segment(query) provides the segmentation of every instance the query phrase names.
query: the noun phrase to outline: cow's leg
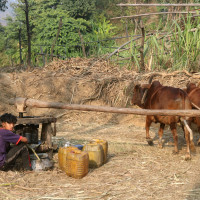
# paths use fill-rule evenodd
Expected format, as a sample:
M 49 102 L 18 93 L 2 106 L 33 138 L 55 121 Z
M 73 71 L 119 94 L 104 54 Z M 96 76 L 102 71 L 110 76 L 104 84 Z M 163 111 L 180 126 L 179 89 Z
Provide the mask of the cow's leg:
M 178 135 L 177 134 L 176 123 L 171 123 L 170 126 L 171 131 L 172 131 L 174 142 L 174 149 L 173 153 L 176 154 L 178 153 Z
M 146 131 L 146 139 L 148 143 L 148 144 L 152 146 L 153 145 L 153 141 L 151 137 L 150 136 L 149 132 L 150 126 L 152 122 L 151 118 L 148 116 L 146 118 L 146 123 L 145 127 Z
M 200 137 L 197 142 L 197 145 L 200 146 Z M 199 125 L 198 129 L 199 135 L 200 133 L 200 127 Z
M 185 136 L 187 148 L 185 159 L 186 160 L 190 160 L 191 159 L 190 150 L 190 134 L 186 127 L 184 127 L 185 132 Z
M 198 117 L 196 117 L 196 122 L 198 129 L 199 135 L 200 133 L 200 118 Z M 198 145 L 200 146 L 200 139 L 199 137 L 197 144 Z
M 163 147 L 162 138 L 165 125 L 166 124 L 160 123 L 160 126 L 158 134 L 159 136 L 158 147 L 161 148 Z

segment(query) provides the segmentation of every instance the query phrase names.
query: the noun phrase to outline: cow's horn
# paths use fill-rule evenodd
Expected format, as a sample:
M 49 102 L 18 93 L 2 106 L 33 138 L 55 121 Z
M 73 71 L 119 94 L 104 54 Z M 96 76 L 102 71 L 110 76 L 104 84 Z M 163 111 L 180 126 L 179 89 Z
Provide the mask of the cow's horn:
M 141 104 L 144 104 L 144 102 L 146 98 L 148 89 L 146 89 L 143 95 L 141 102 Z
M 155 75 L 156 77 L 156 74 L 152 74 L 149 79 L 149 84 L 151 84 L 154 77 Z
M 142 98 L 141 102 L 143 105 L 146 98 L 148 89 L 145 89 L 145 91 Z M 157 74 L 152 74 L 149 79 L 149 84 L 151 84 L 153 79 L 153 77 Z

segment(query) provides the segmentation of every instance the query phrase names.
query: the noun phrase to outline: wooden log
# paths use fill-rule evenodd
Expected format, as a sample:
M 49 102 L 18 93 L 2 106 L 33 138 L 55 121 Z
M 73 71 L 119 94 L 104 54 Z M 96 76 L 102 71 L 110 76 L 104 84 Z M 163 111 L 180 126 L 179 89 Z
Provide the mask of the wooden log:
M 145 115 L 153 115 L 172 116 L 180 116 L 195 117 L 200 116 L 200 110 L 158 110 L 140 109 L 126 108 L 114 107 L 94 106 L 89 105 L 69 104 L 62 103 L 56 102 L 48 102 L 32 99 L 20 98 L 17 98 L 9 100 L 9 104 L 12 105 L 16 105 L 16 102 L 24 101 L 24 106 L 27 107 L 47 108 L 62 109 L 72 110 L 89 111 L 101 112 L 116 113 L 126 114 Z

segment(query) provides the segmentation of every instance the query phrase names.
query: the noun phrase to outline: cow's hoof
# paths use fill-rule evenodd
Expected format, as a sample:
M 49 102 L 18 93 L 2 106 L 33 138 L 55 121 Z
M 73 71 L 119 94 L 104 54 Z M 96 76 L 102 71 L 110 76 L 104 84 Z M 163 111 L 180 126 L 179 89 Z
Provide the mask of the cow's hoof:
M 173 150 L 172 153 L 173 155 L 177 155 L 178 153 L 178 151 Z
M 191 160 L 191 156 L 188 152 L 185 156 L 185 161 Z
M 150 146 L 154 146 L 152 145 L 154 144 L 152 139 L 151 138 L 147 138 L 146 140 Z
M 163 148 L 163 144 L 162 143 L 158 143 L 158 147 L 161 148 Z

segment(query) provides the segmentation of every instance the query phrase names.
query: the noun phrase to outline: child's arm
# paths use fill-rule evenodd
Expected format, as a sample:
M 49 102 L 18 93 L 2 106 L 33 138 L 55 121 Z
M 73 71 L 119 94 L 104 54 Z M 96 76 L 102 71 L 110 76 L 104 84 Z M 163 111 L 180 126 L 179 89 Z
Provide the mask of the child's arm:
M 21 142 L 27 143 L 28 141 L 26 137 L 21 137 Z

